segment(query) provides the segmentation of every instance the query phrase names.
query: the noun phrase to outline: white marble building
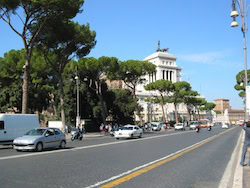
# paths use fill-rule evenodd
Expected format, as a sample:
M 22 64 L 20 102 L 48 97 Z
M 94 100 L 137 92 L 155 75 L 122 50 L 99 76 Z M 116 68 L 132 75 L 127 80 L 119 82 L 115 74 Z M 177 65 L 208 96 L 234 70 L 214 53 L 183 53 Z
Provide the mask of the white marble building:
M 158 42 L 158 48 L 156 52 L 150 55 L 143 60 L 148 61 L 156 65 L 156 73 L 153 75 L 149 75 L 145 76 L 146 81 L 142 84 L 137 86 L 136 90 L 136 94 L 139 100 L 139 104 L 143 107 L 144 111 L 140 114 L 143 116 L 143 120 L 144 122 L 151 121 L 161 121 L 162 117 L 162 109 L 160 105 L 150 103 L 145 101 L 145 98 L 149 97 L 153 95 L 157 95 L 157 93 L 154 93 L 150 91 L 145 91 L 144 86 L 148 84 L 157 80 L 168 80 L 173 82 L 174 83 L 180 81 L 181 81 L 181 68 L 177 66 L 176 61 L 177 58 L 173 55 L 169 53 L 168 54 L 168 49 L 160 49 L 160 45 Z M 174 108 L 173 104 L 166 104 L 164 109 L 166 116 L 167 120 L 174 120 L 173 113 L 174 115 Z M 183 105 L 179 105 L 178 110 L 179 114 L 185 113 L 187 112 L 186 107 Z M 139 119 L 137 116 L 137 121 L 139 121 Z

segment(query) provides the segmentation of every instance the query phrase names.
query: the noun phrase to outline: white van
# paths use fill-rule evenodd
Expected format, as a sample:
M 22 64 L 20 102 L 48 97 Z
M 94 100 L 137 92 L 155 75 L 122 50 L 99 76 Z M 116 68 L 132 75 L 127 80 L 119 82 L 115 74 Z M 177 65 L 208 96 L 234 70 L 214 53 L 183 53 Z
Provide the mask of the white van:
M 40 127 L 38 116 L 34 114 L 0 114 L 0 143 L 1 145 L 6 144 L 12 144 L 13 140 L 16 138 L 21 136 L 30 130 L 36 128 Z

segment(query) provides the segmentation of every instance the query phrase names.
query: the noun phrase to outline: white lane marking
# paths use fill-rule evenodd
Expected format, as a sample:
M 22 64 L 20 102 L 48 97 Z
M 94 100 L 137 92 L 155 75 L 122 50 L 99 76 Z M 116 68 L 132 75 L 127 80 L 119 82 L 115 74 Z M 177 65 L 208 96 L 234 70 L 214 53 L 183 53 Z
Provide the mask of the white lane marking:
M 146 140 L 157 138 L 172 136 L 182 134 L 190 133 L 192 131 L 187 131 L 185 132 L 175 133 L 171 134 L 155 136 L 143 138 L 132 140 L 127 140 L 116 142 L 107 143 L 94 145 L 78 147 L 70 149 L 64 149 L 49 151 L 45 151 L 37 153 L 22 154 L 20 155 L 10 156 L 0 157 L 0 160 L 16 159 L 17 158 L 28 157 L 33 156 L 44 155 L 54 153 L 56 153 L 68 151 L 73 151 L 85 149 L 97 147 L 106 146 L 110 145 L 121 144 L 131 142 L 141 141 Z M 230 129 L 226 131 L 233 130 L 231 129 Z M 225 130 L 224 132 L 226 132 Z
M 136 167 L 133 169 L 127 171 L 115 176 L 111 177 L 110 178 L 96 183 L 92 185 L 90 185 L 84 188 L 92 188 L 97 187 L 101 185 L 105 184 L 109 182 L 120 178 L 124 176 L 132 173 L 139 170 L 144 168 L 153 164 L 161 161 L 171 157 L 174 155 L 175 155 L 189 149 L 194 147 L 202 143 L 207 141 L 208 140 L 213 140 L 213 138 L 217 137 L 224 134 L 229 131 L 234 129 L 235 127 L 234 128 L 224 131 L 218 134 L 201 141 L 185 148 L 170 154 L 162 158 L 155 160 L 143 165 Z
M 231 177 L 234 175 L 233 172 L 237 173 L 236 172 L 238 168 L 235 167 L 240 164 L 239 163 L 238 161 L 240 158 L 240 156 L 238 156 L 242 153 L 238 151 L 242 148 L 242 138 L 243 132 L 241 131 L 240 135 L 237 142 L 230 159 L 225 171 L 223 175 L 219 185 L 218 188 L 221 188 L 230 187 L 233 183 L 234 178 Z M 240 168 L 239 166 L 239 169 L 243 169 L 244 168 Z M 234 163 L 238 162 L 237 163 L 237 164 Z M 241 173 L 240 175 L 242 175 Z M 236 168 L 236 171 L 235 169 Z

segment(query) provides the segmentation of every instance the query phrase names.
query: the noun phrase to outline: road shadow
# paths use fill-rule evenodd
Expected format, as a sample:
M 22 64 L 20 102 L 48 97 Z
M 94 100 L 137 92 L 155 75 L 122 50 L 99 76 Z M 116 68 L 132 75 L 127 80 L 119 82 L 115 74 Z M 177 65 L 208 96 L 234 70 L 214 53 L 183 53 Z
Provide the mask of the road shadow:
M 0 150 L 4 150 L 13 149 L 13 146 L 11 145 L 7 145 L 9 146 L 0 146 Z

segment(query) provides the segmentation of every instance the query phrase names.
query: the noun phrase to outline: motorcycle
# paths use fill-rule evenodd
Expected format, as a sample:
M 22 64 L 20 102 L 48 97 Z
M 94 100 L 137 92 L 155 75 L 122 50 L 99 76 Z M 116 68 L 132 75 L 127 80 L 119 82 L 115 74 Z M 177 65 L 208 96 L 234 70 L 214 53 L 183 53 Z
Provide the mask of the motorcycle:
M 201 130 L 200 129 L 199 127 L 196 127 L 195 130 L 197 133 Z
M 71 139 L 72 141 L 76 139 L 82 140 L 83 136 L 83 133 L 79 130 L 73 130 L 75 131 L 71 131 Z

